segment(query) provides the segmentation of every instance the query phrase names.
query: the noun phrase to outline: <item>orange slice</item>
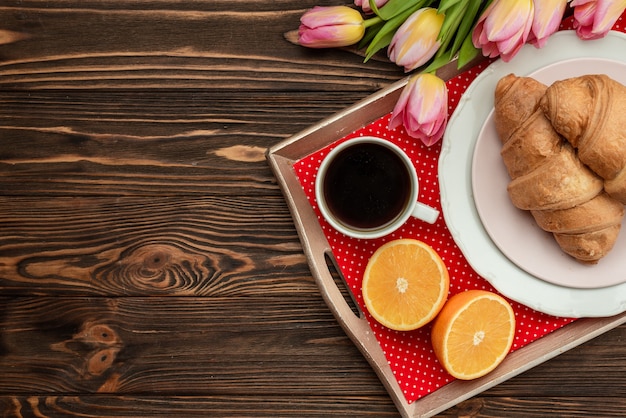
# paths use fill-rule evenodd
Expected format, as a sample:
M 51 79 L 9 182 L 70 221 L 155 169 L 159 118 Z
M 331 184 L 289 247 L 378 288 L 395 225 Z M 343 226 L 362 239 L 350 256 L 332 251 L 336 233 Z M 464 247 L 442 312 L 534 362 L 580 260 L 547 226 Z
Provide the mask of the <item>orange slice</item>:
M 415 239 L 399 239 L 387 243 L 377 249 L 370 259 L 366 267 L 362 284 L 362 291 L 365 304 L 371 315 L 384 326 L 395 330 L 404 331 L 417 329 L 431 321 L 441 309 L 447 298 L 449 287 L 449 276 L 446 266 L 437 253 L 428 245 Z
M 474 379 L 487 374 L 498 366 L 509 352 L 513 343 L 515 331 L 515 315 L 509 303 L 502 297 L 494 293 L 482 290 L 470 290 L 455 295 L 449 299 L 434 322 L 432 330 L 431 338 L 434 351 L 439 361 L 449 374 L 459 379 L 466 380 Z

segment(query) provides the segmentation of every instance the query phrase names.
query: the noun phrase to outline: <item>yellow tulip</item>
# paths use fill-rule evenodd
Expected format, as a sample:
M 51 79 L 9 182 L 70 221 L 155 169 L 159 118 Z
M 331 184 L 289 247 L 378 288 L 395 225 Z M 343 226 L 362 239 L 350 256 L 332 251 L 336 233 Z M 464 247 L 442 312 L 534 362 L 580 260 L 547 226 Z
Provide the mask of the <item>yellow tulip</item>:
M 410 71 L 421 66 L 431 59 L 438 50 L 440 43 L 437 39 L 444 20 L 444 14 L 438 14 L 436 9 L 432 8 L 422 8 L 411 15 L 398 29 L 394 35 L 388 49 L 388 55 L 391 61 L 404 68 L 406 72 Z

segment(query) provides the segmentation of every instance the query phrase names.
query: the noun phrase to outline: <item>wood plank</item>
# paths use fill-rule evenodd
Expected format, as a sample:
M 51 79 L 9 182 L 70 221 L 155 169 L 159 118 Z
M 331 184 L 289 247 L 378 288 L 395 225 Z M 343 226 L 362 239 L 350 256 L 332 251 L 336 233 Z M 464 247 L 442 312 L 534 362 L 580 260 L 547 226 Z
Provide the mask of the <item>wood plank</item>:
M 83 395 L 79 396 L 0 396 L 0 408 L 9 414 L 26 416 L 38 413 L 46 416 L 73 415 L 107 417 L 173 417 L 177 416 L 246 417 L 317 417 L 340 416 L 378 417 L 399 417 L 392 403 L 384 397 L 369 396 L 366 403 L 361 396 L 329 396 L 319 397 L 308 395 L 278 398 L 252 395 L 230 396 L 130 396 Z M 547 416 L 588 416 L 621 417 L 626 406 L 624 398 L 606 396 L 602 397 L 550 397 L 516 398 L 478 397 L 464 402 L 437 417 L 466 417 L 473 416 L 501 418 L 543 418 Z M 555 407 L 560 412 L 555 415 Z
M 345 379 L 354 385 L 356 380 L 375 378 L 369 367 L 360 372 L 356 367 L 365 361 L 338 326 L 320 297 L 286 297 L 197 298 L 189 297 L 148 298 L 2 297 L 2 350 L 0 381 L 0 392 L 72 392 L 76 391 L 136 393 L 151 390 L 173 394 L 181 387 L 192 388 L 195 381 L 207 383 L 197 391 L 228 391 L 235 386 L 278 385 L 274 389 L 296 392 L 311 390 L 326 391 L 323 379 L 338 385 Z M 490 395 L 510 396 L 513 392 L 523 397 L 583 393 L 587 396 L 624 395 L 626 389 L 620 385 L 626 360 L 622 354 L 626 326 L 623 325 L 542 365 L 485 392 Z M 277 373 L 287 377 L 296 375 L 308 363 L 306 370 L 317 375 L 319 382 L 265 382 L 263 378 L 255 382 L 255 377 Z M 602 383 L 590 382 L 580 377 L 600 371 L 604 372 Z M 177 376 L 169 373 L 173 361 L 182 370 Z M 240 375 L 248 365 L 256 371 L 248 376 Z M 32 387 L 27 383 L 34 375 L 40 376 Z M 284 358 L 276 358 L 276 352 L 289 352 Z M 180 341 L 184 341 L 189 350 L 181 351 Z M 271 388 L 254 388 L 268 394 Z M 555 379 L 564 384 L 555 388 Z M 211 386 L 219 380 L 219 388 Z
M 272 396 L 315 393 L 319 396 L 352 395 L 356 386 L 361 396 L 379 396 L 386 393 L 373 371 L 341 329 L 320 297 L 267 297 L 212 298 L 174 297 L 160 298 L 140 297 L 110 298 L 64 297 L 0 298 L 2 339 L 0 362 L 0 394 L 78 394 L 82 393 L 125 394 L 157 393 L 167 395 L 239 395 L 245 393 Z M 314 378 L 301 379 L 303 372 Z
M 58 198 L 0 197 L 0 291 L 5 295 L 85 295 L 96 296 L 151 295 L 240 296 L 244 295 L 318 293 L 282 195 L 258 198 L 246 197 L 114 198 Z
M 362 56 L 338 50 L 310 50 L 289 43 L 282 34 L 298 28 L 300 15 L 317 2 L 293 2 L 269 3 L 257 0 L 243 7 L 228 1 L 206 2 L 190 2 L 185 7 L 176 2 L 159 2 L 129 1 L 122 3 L 94 1 L 77 1 L 43 6 L 37 1 L 20 2 L 9 7 L 0 8 L 0 21 L 10 34 L 5 45 L 0 45 L 0 53 L 4 61 L 0 87 L 14 89 L 82 89 L 86 88 L 127 89 L 141 88 L 176 89 L 214 87 L 237 89 L 291 90 L 314 87 L 316 91 L 374 91 L 404 76 L 402 70 L 385 60 L 373 60 L 364 66 Z
M 346 337 L 320 298 L 310 297 L 170 298 L 110 298 L 33 297 L 29 298 L 0 298 L 2 309 L 1 326 L 3 330 L 0 363 L 0 390 L 5 399 L 43 397 L 41 403 L 54 402 L 60 396 L 74 408 L 80 408 L 82 398 L 87 394 L 140 396 L 151 393 L 173 398 L 172 408 L 178 407 L 176 400 L 183 392 L 186 396 L 236 398 L 267 396 L 273 400 L 284 399 L 296 406 L 309 396 L 330 400 L 319 404 L 320 411 L 335 410 L 331 399 L 385 396 L 384 389 L 355 347 Z M 529 409 L 539 411 L 549 407 L 548 398 L 562 398 L 557 408 L 565 414 L 576 406 L 604 412 L 608 416 L 623 406 L 626 398 L 622 382 L 626 358 L 622 355 L 626 326 L 623 325 L 595 339 L 457 406 L 450 414 L 479 408 L 487 416 L 497 416 L 508 408 L 517 408 L 520 414 Z M 201 408 L 205 400 L 197 399 L 186 406 L 190 409 Z M 601 380 L 583 378 L 598 373 L 604 374 Z M 607 406 L 603 402 L 607 396 L 617 401 Z M 99 397 L 89 395 L 88 402 L 98 402 Z M 281 411 L 281 405 L 273 405 L 275 411 Z M 243 409 L 233 406 L 232 413 Z M 305 372 L 308 379 L 299 378 Z
M 260 140 L 275 136 L 281 139 L 314 124 L 365 97 L 366 92 L 317 92 L 311 82 L 311 91 L 248 91 L 240 89 L 218 89 L 208 86 L 191 89 L 170 90 L 166 89 L 124 91 L 95 89 L 83 90 L 38 90 L 26 95 L 22 92 L 4 91 L 0 97 L 0 105 L 3 111 L 0 115 L 1 127 L 7 130 L 6 138 L 34 137 L 31 141 L 37 140 L 36 136 L 57 134 L 74 135 L 84 140 L 90 136 L 100 140 L 118 138 L 139 141 L 162 140 L 170 136 L 175 140 L 186 135 L 191 138 L 202 135 L 227 141 L 231 138 L 250 139 L 258 136 Z M 14 148 L 12 152 L 23 151 Z
M 172 417 L 176 416 L 247 417 L 318 417 L 341 416 L 378 417 L 398 417 L 396 410 L 384 397 L 368 397 L 371 402 L 365 405 L 358 395 L 339 398 L 335 396 L 319 397 L 307 395 L 283 398 L 262 397 L 252 395 L 235 397 L 219 396 L 203 397 L 182 396 L 178 397 L 158 396 L 85 396 L 64 396 L 0 397 L 0 408 L 17 416 L 26 416 L 37 413 L 47 416 L 71 415 L 107 417 Z M 622 398 L 607 396 L 599 398 L 540 398 L 522 399 L 500 398 L 475 398 L 445 412 L 437 417 L 478 416 L 482 417 L 541 418 L 548 416 L 588 416 L 621 417 L 626 406 Z M 555 404 L 561 413 L 554 414 Z
M 235 396 L 113 396 L 101 395 L 63 396 L 0 396 L 0 409 L 16 416 L 26 416 L 40 414 L 47 416 L 64 416 L 71 415 L 89 417 L 217 417 L 303 417 L 356 416 L 360 417 L 393 418 L 398 416 L 395 407 L 386 396 L 370 396 L 366 398 L 358 395 L 337 396 L 333 395 L 325 396 L 304 395 L 277 397 L 249 395 Z
M 277 142 L 335 112 L 348 102 L 318 107 L 325 110 L 309 110 L 321 102 L 331 103 L 328 99 L 306 100 L 306 104 L 283 101 L 271 96 L 255 96 L 240 100 L 235 97 L 216 105 L 214 99 L 205 97 L 194 109 L 189 107 L 184 92 L 159 96 L 139 94 L 118 100 L 111 94 L 70 94 L 59 92 L 23 100 L 16 95 L 3 95 L 0 101 L 0 187 L 4 195 L 67 195 L 80 196 L 117 195 L 161 195 L 252 194 L 257 195 L 278 194 L 278 187 L 265 159 L 266 149 Z M 262 112 L 256 111 L 259 102 L 272 100 L 280 104 Z M 60 111 L 73 115 L 59 126 L 58 115 Z M 292 113 L 292 118 L 284 118 L 285 111 Z

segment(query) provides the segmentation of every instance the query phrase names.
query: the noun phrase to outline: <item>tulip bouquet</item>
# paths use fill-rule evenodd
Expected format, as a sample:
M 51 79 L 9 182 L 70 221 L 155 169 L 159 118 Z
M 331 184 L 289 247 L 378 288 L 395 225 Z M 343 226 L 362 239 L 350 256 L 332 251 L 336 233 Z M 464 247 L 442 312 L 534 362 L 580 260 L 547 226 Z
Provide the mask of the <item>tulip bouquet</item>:
M 568 8 L 573 13 L 574 27 L 579 38 L 586 40 L 603 38 L 626 8 L 626 0 L 383 0 L 354 0 L 354 6 L 317 6 L 303 14 L 298 32 L 298 44 L 312 48 L 324 48 L 354 46 L 365 50 L 365 61 L 386 47 L 389 59 L 409 73 L 414 71 L 393 110 L 389 125 L 390 130 L 403 125 L 409 135 L 429 146 L 440 140 L 446 128 L 448 115 L 448 94 L 445 82 L 436 75 L 436 70 L 456 58 L 459 69 L 465 66 L 481 52 L 485 56 L 510 61 L 526 42 L 540 49 L 558 28 Z

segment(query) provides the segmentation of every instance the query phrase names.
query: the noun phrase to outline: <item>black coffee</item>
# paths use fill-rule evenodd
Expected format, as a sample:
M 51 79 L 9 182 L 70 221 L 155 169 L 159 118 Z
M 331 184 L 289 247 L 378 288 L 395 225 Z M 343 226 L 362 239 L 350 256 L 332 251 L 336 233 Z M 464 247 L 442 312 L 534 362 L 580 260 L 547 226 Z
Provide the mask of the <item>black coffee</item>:
M 328 166 L 323 187 L 323 192 L 328 208 L 337 219 L 345 225 L 360 229 L 373 229 L 384 225 L 394 220 L 404 209 L 408 203 L 411 189 L 411 182 L 410 173 L 403 159 L 392 150 L 382 145 L 374 143 L 359 143 L 348 147 L 338 153 Z

